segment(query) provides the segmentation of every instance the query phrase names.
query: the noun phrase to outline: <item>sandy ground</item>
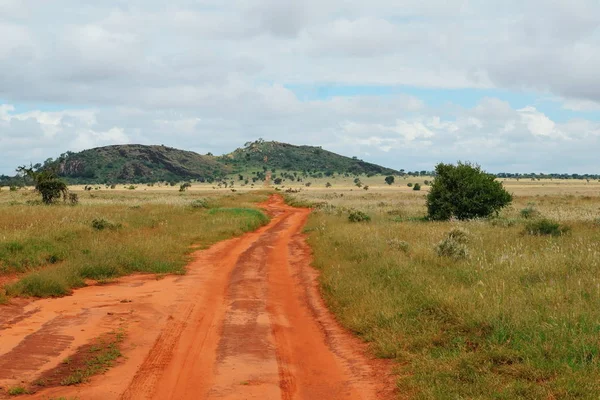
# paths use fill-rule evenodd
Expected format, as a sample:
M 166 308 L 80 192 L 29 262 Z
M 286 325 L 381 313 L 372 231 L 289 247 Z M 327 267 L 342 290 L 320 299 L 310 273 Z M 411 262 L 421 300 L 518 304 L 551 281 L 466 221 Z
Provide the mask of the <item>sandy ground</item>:
M 197 252 L 186 276 L 168 276 L 159 280 L 152 276 L 132 276 L 123 278 L 114 284 L 81 288 L 69 297 L 33 301 L 16 299 L 10 306 L 0 306 L 0 386 L 6 388 L 29 383 L 57 366 L 78 349 L 101 335 L 118 330 L 127 332 L 122 346 L 123 356 L 109 371 L 77 386 L 45 388 L 19 399 L 77 398 L 81 400 L 100 399 L 385 399 L 394 397 L 394 379 L 386 362 L 368 357 L 364 344 L 341 328 L 324 306 L 318 291 L 316 271 L 310 267 L 310 251 L 301 232 L 310 210 L 287 207 L 280 197 L 273 196 L 263 207 L 273 216 L 269 225 L 238 238 L 222 242 L 206 250 Z

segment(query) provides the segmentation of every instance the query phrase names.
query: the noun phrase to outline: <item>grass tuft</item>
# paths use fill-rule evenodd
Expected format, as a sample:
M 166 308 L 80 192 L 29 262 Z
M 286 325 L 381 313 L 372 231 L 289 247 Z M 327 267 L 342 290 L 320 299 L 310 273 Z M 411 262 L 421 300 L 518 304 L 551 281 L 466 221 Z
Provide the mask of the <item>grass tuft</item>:
M 567 234 L 571 231 L 571 228 L 554 221 L 547 219 L 536 220 L 538 221 L 529 222 L 525 227 L 525 233 L 530 235 L 539 236 L 549 235 L 552 236 L 561 236 Z
M 367 214 L 359 210 L 351 210 L 348 216 L 348 220 L 351 222 L 369 222 L 372 218 Z
M 27 389 L 21 386 L 16 386 L 8 389 L 7 392 L 9 395 L 14 396 L 26 394 L 28 394 L 28 393 Z

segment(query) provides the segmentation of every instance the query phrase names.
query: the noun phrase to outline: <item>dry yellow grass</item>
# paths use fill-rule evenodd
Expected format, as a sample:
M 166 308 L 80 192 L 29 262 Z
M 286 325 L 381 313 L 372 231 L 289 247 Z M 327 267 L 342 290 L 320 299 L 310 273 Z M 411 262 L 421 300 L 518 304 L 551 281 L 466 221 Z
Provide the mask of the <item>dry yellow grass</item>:
M 30 190 L 0 191 L 0 275 L 17 276 L 19 281 L 4 286 L 8 295 L 45 296 L 59 296 L 69 293 L 70 289 L 85 285 L 85 279 L 104 280 L 135 272 L 150 273 L 182 273 L 192 244 L 207 246 L 215 242 L 256 228 L 268 220 L 257 208 L 256 202 L 266 199 L 265 193 L 193 193 L 103 190 L 80 192 L 80 204 L 76 206 L 61 204 L 49 206 L 40 205 L 37 194 Z M 0 294 L 5 300 L 4 291 L 0 289 Z
M 292 195 L 300 202 L 308 201 L 319 204 L 307 227 L 316 266 L 322 270 L 321 283 L 325 298 L 342 323 L 371 343 L 376 355 L 397 360 L 400 366 L 398 384 L 402 393 L 422 399 L 597 399 L 600 392 L 600 244 L 600 184 L 574 181 L 546 182 L 510 182 L 505 186 L 516 195 L 513 205 L 502 212 L 498 219 L 462 222 L 424 222 L 426 190 L 415 192 L 407 188 L 376 187 L 374 182 L 367 192 L 332 182 L 332 188 L 312 187 Z M 552 218 L 571 228 L 570 234 L 556 237 L 524 235 L 524 228 L 531 218 Z M 454 242 L 455 250 L 439 252 L 439 245 L 456 227 L 468 232 L 464 252 Z M 359 209 L 372 217 L 370 222 L 352 223 L 347 220 L 350 209 Z M 520 212 L 526 208 L 535 212 Z

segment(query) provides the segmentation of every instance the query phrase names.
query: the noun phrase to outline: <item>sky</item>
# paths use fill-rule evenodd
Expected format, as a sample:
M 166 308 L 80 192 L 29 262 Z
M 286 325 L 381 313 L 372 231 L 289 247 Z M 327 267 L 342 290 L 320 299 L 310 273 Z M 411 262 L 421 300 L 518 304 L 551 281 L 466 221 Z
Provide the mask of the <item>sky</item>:
M 600 3 L 596 0 L 225 0 L 0 0 L 0 174 L 12 175 L 18 165 L 40 162 L 63 153 L 112 144 L 160 144 L 203 153 L 224 154 L 256 138 L 318 146 L 397 169 L 431 170 L 437 162 L 471 161 L 491 172 L 600 173 Z

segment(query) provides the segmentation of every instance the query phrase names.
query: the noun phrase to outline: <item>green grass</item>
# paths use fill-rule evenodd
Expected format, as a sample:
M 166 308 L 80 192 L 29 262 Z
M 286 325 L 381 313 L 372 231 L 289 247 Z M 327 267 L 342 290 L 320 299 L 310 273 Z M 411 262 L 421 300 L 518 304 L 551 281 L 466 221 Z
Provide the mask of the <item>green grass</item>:
M 81 205 L 75 207 L 59 205 L 45 206 L 14 205 L 15 199 L 28 199 L 37 197 L 31 192 L 18 193 L 0 192 L 0 274 L 21 274 L 20 280 L 5 286 L 6 295 L 0 288 L 0 302 L 6 302 L 6 296 L 58 297 L 69 294 L 73 288 L 85 286 L 85 279 L 106 281 L 132 273 L 183 274 L 193 245 L 208 246 L 218 241 L 251 231 L 268 222 L 268 218 L 258 209 L 256 203 L 268 197 L 263 193 L 232 194 L 204 196 L 200 199 L 194 194 L 164 193 L 142 194 L 118 192 L 81 194 Z M 192 207 L 196 200 L 200 200 L 214 208 Z
M 16 387 L 9 388 L 7 391 L 8 394 L 12 396 L 27 394 L 28 392 L 25 387 L 19 386 L 14 386 Z
M 80 362 L 78 367 L 73 370 L 71 374 L 65 377 L 60 383 L 63 386 L 68 386 L 86 382 L 90 377 L 106 371 L 113 365 L 114 361 L 122 356 L 119 345 L 123 338 L 123 333 L 115 333 L 102 338 L 97 339 L 93 345 L 89 348 L 88 352 Z
M 510 208 L 500 219 L 514 221 L 508 225 L 486 220 L 456 223 L 417 221 L 426 212 L 423 201 L 409 195 L 345 193 L 343 197 L 330 194 L 303 194 L 309 201 L 319 201 L 328 196 L 329 205 L 321 207 L 311 215 L 306 229 L 314 255 L 314 265 L 322 271 L 321 286 L 326 302 L 344 325 L 368 342 L 376 356 L 396 360 L 399 366 L 398 386 L 401 394 L 418 399 L 596 399 L 600 391 L 600 231 L 586 210 L 591 207 L 599 208 L 600 199 L 590 206 L 588 200 L 561 196 L 545 198 L 538 207 L 542 214 L 553 214 L 555 206 L 560 207 L 560 219 L 572 228 L 569 235 L 555 236 L 523 235 L 528 220 L 519 217 L 519 207 Z M 371 223 L 357 224 L 348 221 L 348 212 L 355 207 L 372 215 Z M 460 254 L 438 250 L 442 240 L 451 240 L 456 247 L 464 246 L 467 251 Z M 529 198 L 517 198 L 517 204 L 531 202 Z M 404 216 L 400 223 L 396 218 L 399 213 Z M 462 239 L 455 233 L 465 231 Z

